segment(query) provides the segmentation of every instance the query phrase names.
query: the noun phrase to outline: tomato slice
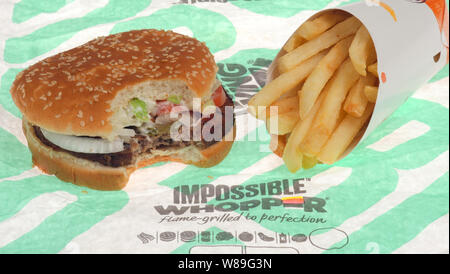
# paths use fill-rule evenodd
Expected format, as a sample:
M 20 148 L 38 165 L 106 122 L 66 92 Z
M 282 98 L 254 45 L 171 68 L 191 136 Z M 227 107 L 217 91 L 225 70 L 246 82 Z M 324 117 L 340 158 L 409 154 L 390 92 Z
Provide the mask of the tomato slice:
M 169 114 L 172 110 L 172 108 L 176 106 L 177 105 L 173 103 L 165 100 L 164 101 L 160 101 L 158 102 L 158 106 L 157 115 Z
M 179 105 L 167 100 L 160 100 L 162 101 L 157 101 L 158 107 L 157 109 L 157 113 L 158 117 L 160 115 L 169 114 L 175 107 L 179 106 Z M 219 107 L 225 104 L 227 97 L 224 90 L 222 86 L 220 86 L 213 92 L 212 97 L 212 99 L 215 105 Z M 174 110 L 177 111 L 177 109 Z
M 224 91 L 222 86 L 219 86 L 214 92 L 212 95 L 212 99 L 215 105 L 219 107 L 223 105 L 224 104 L 226 100 L 226 96 L 225 91 Z

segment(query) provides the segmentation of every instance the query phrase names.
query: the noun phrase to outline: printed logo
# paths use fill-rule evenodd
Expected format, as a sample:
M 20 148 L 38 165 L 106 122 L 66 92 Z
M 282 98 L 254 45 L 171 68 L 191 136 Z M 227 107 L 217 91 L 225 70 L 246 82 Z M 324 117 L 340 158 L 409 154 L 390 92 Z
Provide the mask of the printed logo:
M 218 65 L 219 69 L 217 73 L 217 76 L 222 83 L 226 90 L 234 94 L 235 104 L 235 116 L 247 114 L 247 105 L 250 98 L 256 94 L 261 88 L 265 86 L 267 73 L 267 69 L 273 60 L 262 58 L 258 58 L 255 60 L 249 60 L 247 63 L 248 67 L 242 64 L 236 63 L 219 63 Z
M 223 242 L 232 243 L 237 243 L 240 241 L 246 243 L 274 243 L 279 244 L 302 243 L 308 241 L 308 236 L 302 233 L 295 234 L 271 232 L 249 231 L 220 231 L 216 232 L 207 230 L 203 231 L 193 231 L 187 230 L 185 231 L 167 231 L 150 233 L 142 232 L 135 236 L 140 240 L 142 244 L 159 243 L 167 243 L 171 242 L 182 243 L 225 243 Z
M 272 215 L 268 211 L 275 210 L 279 208 L 291 208 L 302 210 L 306 213 L 326 213 L 326 200 L 321 198 L 315 197 L 303 196 L 306 192 L 304 182 L 311 179 L 300 178 L 302 179 L 293 179 L 291 183 L 288 179 L 256 184 L 244 185 L 214 185 L 210 184 L 194 185 L 184 185 L 176 186 L 173 191 L 173 204 L 167 205 L 157 205 L 154 207 L 157 213 L 162 216 L 159 223 L 186 222 L 195 222 L 199 224 L 204 224 L 214 222 L 236 222 L 243 218 L 257 222 L 276 221 L 281 223 L 286 222 L 308 222 L 325 223 L 326 221 L 322 218 L 315 218 L 305 215 L 292 217 L 288 212 L 281 215 Z M 263 214 L 255 215 L 250 213 L 251 210 L 261 210 Z M 203 213 L 222 213 L 218 215 L 209 215 L 198 216 Z M 237 213 L 240 215 L 230 214 L 233 212 Z

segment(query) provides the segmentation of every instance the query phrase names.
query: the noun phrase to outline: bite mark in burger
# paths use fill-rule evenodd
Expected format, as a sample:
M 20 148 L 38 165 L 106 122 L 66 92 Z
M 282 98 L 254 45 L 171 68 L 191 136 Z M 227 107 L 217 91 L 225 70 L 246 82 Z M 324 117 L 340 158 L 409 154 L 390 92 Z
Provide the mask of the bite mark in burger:
M 33 163 L 47 173 L 56 175 L 61 180 L 101 190 L 119 190 L 127 184 L 130 174 L 138 168 L 162 161 L 175 161 L 202 167 L 211 167 L 221 162 L 231 149 L 235 133 L 233 102 L 216 78 L 217 67 L 214 58 L 204 43 L 175 32 L 149 29 L 131 31 L 98 38 L 78 47 L 45 59 L 31 66 L 18 74 L 11 88 L 11 96 L 23 115 L 23 129 L 33 156 Z

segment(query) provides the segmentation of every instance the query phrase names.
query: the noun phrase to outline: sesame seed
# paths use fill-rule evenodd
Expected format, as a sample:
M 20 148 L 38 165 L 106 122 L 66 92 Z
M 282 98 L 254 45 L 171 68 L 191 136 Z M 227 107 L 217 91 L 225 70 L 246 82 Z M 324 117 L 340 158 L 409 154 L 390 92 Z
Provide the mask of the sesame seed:
M 141 79 L 154 79 L 179 77 L 190 85 L 194 83 L 209 83 L 209 78 L 215 74 L 214 59 L 204 43 L 170 31 L 156 30 L 141 30 L 99 37 L 68 52 L 64 52 L 35 64 L 32 69 L 21 71 L 17 76 L 22 78 L 20 83 L 27 84 L 27 91 L 34 78 L 39 78 L 45 91 L 38 93 L 33 97 L 26 93 L 25 88 L 17 83 L 15 87 L 23 98 L 29 97 L 31 102 L 40 100 L 45 101 L 42 105 L 45 109 L 51 107 L 51 103 L 62 99 L 63 92 L 68 92 L 66 96 L 86 96 L 86 106 L 92 105 L 100 100 L 100 95 L 109 93 L 113 95 L 124 86 L 142 81 Z M 84 116 L 82 111 L 76 111 L 77 117 L 85 119 L 84 123 L 93 121 L 93 116 Z M 122 52 L 131 52 L 128 55 Z M 54 116 L 60 118 L 61 114 Z M 90 96 L 86 92 L 91 92 Z

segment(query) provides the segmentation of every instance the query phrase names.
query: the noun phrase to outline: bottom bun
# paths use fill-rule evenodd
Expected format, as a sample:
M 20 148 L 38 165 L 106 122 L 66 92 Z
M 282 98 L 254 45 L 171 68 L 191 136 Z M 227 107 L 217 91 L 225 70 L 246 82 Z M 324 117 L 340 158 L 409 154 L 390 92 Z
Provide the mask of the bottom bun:
M 174 151 L 167 155 L 152 155 L 140 158 L 135 165 L 126 166 L 117 168 L 104 166 L 96 162 L 78 158 L 66 152 L 56 150 L 42 143 L 36 135 L 32 125 L 23 118 L 23 129 L 32 157 L 33 164 L 47 174 L 54 175 L 62 181 L 68 182 L 98 190 L 118 190 L 122 189 L 127 185 L 130 176 L 136 169 L 151 165 L 156 163 L 170 161 L 193 165 L 204 168 L 215 166 L 221 162 L 227 155 L 231 149 L 233 144 L 236 130 L 235 125 L 225 136 L 222 141 L 216 143 L 203 150 L 193 147 L 189 147 L 189 149 L 184 151 Z M 197 154 L 193 158 L 191 154 Z

